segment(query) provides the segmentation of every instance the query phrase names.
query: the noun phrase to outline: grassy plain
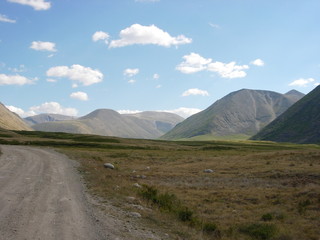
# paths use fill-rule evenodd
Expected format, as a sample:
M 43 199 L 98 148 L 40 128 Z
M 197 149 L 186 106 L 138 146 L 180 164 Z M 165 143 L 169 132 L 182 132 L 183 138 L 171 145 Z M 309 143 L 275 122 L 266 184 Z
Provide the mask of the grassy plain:
M 79 170 L 84 177 L 90 191 L 99 198 L 130 211 L 138 211 L 142 216 L 142 221 L 155 225 L 164 229 L 172 239 L 259 239 L 292 240 L 305 239 L 318 240 L 320 235 L 320 145 L 310 145 L 280 144 L 268 142 L 238 141 L 181 141 L 177 142 L 129 139 L 57 133 L 25 132 L 12 133 L 4 132 L 0 135 L 0 144 L 19 144 L 54 147 L 81 163 Z M 103 163 L 111 163 L 115 166 L 114 170 L 104 168 Z M 204 169 L 212 169 L 213 173 L 205 173 Z M 137 182 L 142 188 L 134 187 Z

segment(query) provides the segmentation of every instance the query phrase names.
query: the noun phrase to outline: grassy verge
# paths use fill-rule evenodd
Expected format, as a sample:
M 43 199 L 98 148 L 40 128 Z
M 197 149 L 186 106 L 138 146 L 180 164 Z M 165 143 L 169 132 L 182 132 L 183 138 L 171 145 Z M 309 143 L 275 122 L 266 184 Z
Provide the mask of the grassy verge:
M 173 142 L 110 138 L 85 135 L 36 133 L 19 133 L 21 137 L 0 137 L 2 142 L 49 146 L 55 146 L 68 155 L 81 163 L 80 171 L 83 175 L 91 192 L 97 196 L 129 211 L 138 211 L 146 222 L 162 228 L 174 239 L 293 239 L 318 239 L 320 220 L 320 148 L 316 145 L 277 144 L 268 142 L 232 141 Z M 115 166 L 114 170 L 104 168 L 103 164 L 108 162 Z M 213 173 L 205 173 L 204 169 L 212 169 Z

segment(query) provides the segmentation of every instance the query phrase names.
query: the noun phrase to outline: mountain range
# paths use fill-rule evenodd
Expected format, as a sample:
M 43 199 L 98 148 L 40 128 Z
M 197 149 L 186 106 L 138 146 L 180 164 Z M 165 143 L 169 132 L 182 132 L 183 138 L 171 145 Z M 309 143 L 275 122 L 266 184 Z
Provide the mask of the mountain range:
M 8 109 L 2 104 L 0 102 L 0 128 L 6 129 L 9 130 L 32 130 L 32 128 L 25 123 L 18 115 L 12 112 Z
M 194 138 L 195 139 L 247 139 L 255 134 L 289 108 L 293 104 L 305 95 L 297 91 L 293 90 L 285 94 L 281 94 L 276 92 L 270 91 L 243 89 L 231 93 L 217 101 L 206 109 L 186 119 L 160 138 L 167 140 Z
M 126 138 L 146 138 L 153 139 L 159 137 L 174 127 L 178 123 L 184 120 L 183 118 L 173 113 L 148 111 L 135 114 L 120 114 L 114 110 L 106 109 L 98 109 L 85 116 L 76 119 L 64 121 L 44 122 L 45 123 L 36 124 L 32 126 L 35 130 L 51 132 L 66 132 L 70 133 L 93 134 L 109 136 L 114 136 Z
M 71 120 L 75 119 L 75 117 L 58 114 L 50 114 L 44 113 L 42 114 L 36 115 L 24 118 L 24 120 L 27 124 L 31 126 L 37 124 L 48 122 L 62 121 L 67 120 Z
M 304 97 L 293 105 L 285 112 L 272 122 L 259 132 L 259 133 L 252 137 L 253 140 L 266 140 L 280 142 L 305 143 L 320 143 L 320 85 Z

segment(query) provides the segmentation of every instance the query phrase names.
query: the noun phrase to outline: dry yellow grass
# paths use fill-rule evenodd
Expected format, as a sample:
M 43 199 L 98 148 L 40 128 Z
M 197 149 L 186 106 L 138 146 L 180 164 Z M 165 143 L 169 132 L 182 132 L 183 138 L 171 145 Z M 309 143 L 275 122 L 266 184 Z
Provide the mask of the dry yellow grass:
M 139 198 L 133 184 L 138 183 L 153 186 L 161 192 L 173 193 L 182 201 L 184 205 L 191 209 L 199 221 L 215 223 L 221 232 L 221 239 L 252 239 L 238 231 L 239 226 L 252 223 L 265 223 L 261 218 L 265 214 L 271 215 L 272 219 L 267 222 L 276 226 L 278 239 L 318 239 L 320 235 L 320 151 L 318 147 L 283 145 L 281 150 L 278 145 L 263 147 L 252 146 L 246 143 L 232 144 L 227 149 L 228 143 L 223 143 L 223 148 L 216 143 L 211 147 L 204 148 L 205 143 L 190 144 L 169 142 L 140 142 L 135 140 L 136 146 L 148 147 L 144 149 L 131 149 L 79 150 L 75 151 L 65 150 L 67 154 L 79 160 L 82 165 L 81 170 L 88 182 L 90 189 L 98 195 L 110 200 L 119 205 L 123 204 L 128 196 L 135 196 Z M 181 226 L 172 216 L 166 216 L 175 223 L 165 224 L 168 220 L 163 219 L 163 213 L 157 210 L 143 214 L 147 219 L 162 222 L 165 228 Z M 185 231 L 185 239 L 217 238 L 217 236 L 202 235 L 199 229 L 185 228 L 177 233 L 180 237 Z M 116 167 L 114 171 L 102 168 L 105 162 L 113 163 Z M 213 169 L 214 173 L 204 173 L 203 169 Z

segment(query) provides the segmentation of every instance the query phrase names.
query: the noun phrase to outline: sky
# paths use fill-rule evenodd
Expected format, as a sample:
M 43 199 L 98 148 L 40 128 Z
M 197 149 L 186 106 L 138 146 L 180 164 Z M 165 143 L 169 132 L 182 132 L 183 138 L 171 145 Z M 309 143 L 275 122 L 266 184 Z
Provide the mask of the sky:
M 219 99 L 230 93 L 244 88 L 260 90 L 267 90 L 284 93 L 294 89 L 306 94 L 320 83 L 320 0 L 125 0 L 0 0 L 0 101 L 11 110 L 23 117 L 44 113 L 54 113 L 79 117 L 101 108 L 112 109 L 124 113 L 131 113 L 139 111 L 169 111 L 185 117 L 205 109 Z

